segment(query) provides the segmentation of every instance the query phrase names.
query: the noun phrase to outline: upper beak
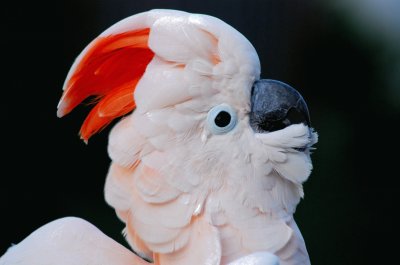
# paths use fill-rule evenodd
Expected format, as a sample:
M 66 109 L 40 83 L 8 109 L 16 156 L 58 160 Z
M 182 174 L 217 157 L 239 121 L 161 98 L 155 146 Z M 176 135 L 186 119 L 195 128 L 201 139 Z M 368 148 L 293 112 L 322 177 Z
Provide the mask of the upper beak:
M 295 124 L 302 123 L 310 127 L 310 119 L 308 109 L 305 101 L 299 92 L 285 83 L 279 81 L 266 79 L 262 79 L 255 82 L 252 88 L 251 99 L 251 103 L 250 124 L 254 131 L 259 133 L 266 132 L 270 132 L 282 129 L 290 125 Z

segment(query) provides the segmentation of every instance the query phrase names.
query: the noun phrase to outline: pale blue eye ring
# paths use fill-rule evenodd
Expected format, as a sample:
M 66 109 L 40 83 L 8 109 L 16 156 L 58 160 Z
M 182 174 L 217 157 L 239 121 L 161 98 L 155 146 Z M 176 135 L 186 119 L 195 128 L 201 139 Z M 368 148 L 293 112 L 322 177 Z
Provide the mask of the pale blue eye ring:
M 237 120 L 237 115 L 234 109 L 228 105 L 223 103 L 214 107 L 208 112 L 207 119 L 207 124 L 210 131 L 214 134 L 224 134 L 230 131 L 236 126 Z

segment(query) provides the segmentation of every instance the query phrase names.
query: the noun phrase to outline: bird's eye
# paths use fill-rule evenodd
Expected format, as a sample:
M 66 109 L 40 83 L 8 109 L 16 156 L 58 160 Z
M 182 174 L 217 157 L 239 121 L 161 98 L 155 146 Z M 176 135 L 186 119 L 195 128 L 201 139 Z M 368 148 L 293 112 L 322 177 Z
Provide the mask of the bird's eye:
M 214 107 L 208 112 L 207 121 L 208 126 L 210 131 L 215 134 L 223 134 L 228 132 L 232 130 L 235 126 L 237 122 L 237 117 L 236 113 L 233 108 L 226 104 L 221 104 L 219 105 Z

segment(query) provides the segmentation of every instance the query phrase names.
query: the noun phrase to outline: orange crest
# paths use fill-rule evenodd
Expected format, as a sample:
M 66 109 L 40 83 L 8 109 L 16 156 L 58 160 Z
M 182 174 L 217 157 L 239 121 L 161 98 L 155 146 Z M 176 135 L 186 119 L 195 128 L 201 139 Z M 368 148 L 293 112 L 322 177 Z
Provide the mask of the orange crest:
M 86 143 L 90 137 L 105 127 L 116 118 L 129 113 L 135 108 L 134 95 L 135 87 L 144 73 L 147 66 L 152 59 L 154 54 L 148 46 L 149 29 L 143 29 L 141 30 L 135 30 L 113 35 L 99 37 L 89 44 L 72 68 L 66 81 L 63 95 L 59 103 L 57 115 L 61 117 L 67 114 L 88 97 L 95 96 L 95 105 L 86 118 L 80 130 L 80 136 Z

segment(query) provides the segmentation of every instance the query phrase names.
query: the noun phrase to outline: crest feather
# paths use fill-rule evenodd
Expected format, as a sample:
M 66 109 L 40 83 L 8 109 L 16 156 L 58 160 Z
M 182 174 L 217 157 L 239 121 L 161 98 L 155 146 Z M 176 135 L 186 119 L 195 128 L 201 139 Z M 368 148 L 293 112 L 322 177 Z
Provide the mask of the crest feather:
M 79 104 L 87 98 L 91 96 L 96 97 L 92 103 L 95 105 L 85 120 L 80 131 L 81 138 L 86 142 L 94 134 L 101 130 L 116 118 L 129 113 L 136 107 L 133 94 L 136 86 L 138 82 L 144 73 L 147 66 L 154 56 L 154 52 L 148 47 L 148 41 L 150 29 L 145 29 L 135 30 L 99 37 L 89 44 L 72 67 L 64 85 L 64 92 L 59 104 L 57 115 L 61 117 L 69 113 Z

